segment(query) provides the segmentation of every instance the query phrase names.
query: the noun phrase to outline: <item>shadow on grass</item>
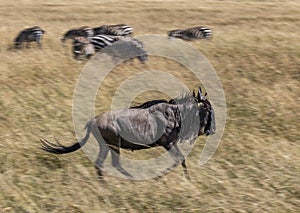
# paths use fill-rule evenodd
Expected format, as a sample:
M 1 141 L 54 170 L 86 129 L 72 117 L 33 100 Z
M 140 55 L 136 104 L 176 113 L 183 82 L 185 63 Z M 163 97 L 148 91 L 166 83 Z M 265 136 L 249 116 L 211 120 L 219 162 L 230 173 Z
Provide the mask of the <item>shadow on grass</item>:
M 53 170 L 60 169 L 65 167 L 64 161 L 60 158 L 57 156 L 50 154 L 52 155 L 47 155 L 39 154 L 41 155 L 37 155 L 36 158 L 37 162 L 38 162 L 43 166 L 48 168 L 49 169 Z

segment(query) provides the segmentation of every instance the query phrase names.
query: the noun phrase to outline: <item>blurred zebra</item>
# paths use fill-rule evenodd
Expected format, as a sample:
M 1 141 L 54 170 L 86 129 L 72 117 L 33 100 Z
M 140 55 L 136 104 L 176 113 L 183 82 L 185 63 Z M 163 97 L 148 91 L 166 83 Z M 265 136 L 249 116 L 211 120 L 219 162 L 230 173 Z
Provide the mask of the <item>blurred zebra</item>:
M 142 48 L 144 47 L 142 42 L 136 39 L 130 37 L 118 36 L 98 35 L 90 38 L 78 37 L 75 38 L 73 44 L 73 48 L 74 58 L 77 59 L 88 58 L 92 56 L 95 52 L 98 52 L 104 48 L 108 46 L 111 46 L 114 42 L 122 40 L 122 41 L 127 42 L 128 46 L 127 44 L 128 49 L 126 49 L 127 52 L 132 51 L 134 51 L 140 55 L 136 57 L 142 62 L 145 62 L 147 59 L 147 52 Z
M 209 29 L 205 27 L 199 26 L 201 27 L 194 27 L 185 29 L 181 29 L 173 30 L 168 32 L 168 36 L 171 37 L 179 38 L 185 40 L 203 39 L 211 39 L 212 37 L 212 30 Z
M 72 29 L 66 32 L 61 39 L 62 42 L 64 42 L 68 39 L 74 39 L 76 37 L 84 37 L 88 38 L 93 36 L 94 34 L 94 33 L 93 29 L 87 26 L 84 26 L 79 28 L 73 29 Z
M 25 42 L 28 44 L 26 45 L 28 48 L 29 42 L 37 42 L 38 45 L 41 46 L 41 43 L 42 35 L 45 34 L 45 31 L 41 28 L 37 26 L 33 26 L 35 27 L 27 28 L 21 31 L 15 39 L 14 41 L 16 49 L 17 48 L 21 48 L 24 41 Z
M 95 28 L 93 28 L 94 34 L 95 35 L 103 35 L 120 36 L 132 36 L 133 32 L 133 28 L 127 25 L 123 24 L 119 24 L 115 25 L 103 25 L 99 27 Z

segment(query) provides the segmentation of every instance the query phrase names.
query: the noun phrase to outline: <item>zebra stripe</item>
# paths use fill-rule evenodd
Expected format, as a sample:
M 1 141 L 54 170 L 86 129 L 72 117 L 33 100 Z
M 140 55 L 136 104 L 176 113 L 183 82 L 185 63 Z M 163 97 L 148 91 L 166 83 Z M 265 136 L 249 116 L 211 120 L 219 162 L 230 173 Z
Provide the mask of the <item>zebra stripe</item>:
M 91 38 L 91 42 L 94 46 L 97 51 L 100 50 L 105 47 L 108 46 L 112 45 L 113 42 L 114 44 L 114 42 L 119 40 L 123 38 L 122 37 L 116 36 L 100 35 L 96 35 L 98 36 L 94 36 Z
M 115 25 L 103 25 L 99 27 L 95 28 L 93 28 L 94 32 L 94 35 L 103 35 L 120 36 L 131 36 L 133 33 L 133 28 L 127 25 L 123 24 L 119 24 Z

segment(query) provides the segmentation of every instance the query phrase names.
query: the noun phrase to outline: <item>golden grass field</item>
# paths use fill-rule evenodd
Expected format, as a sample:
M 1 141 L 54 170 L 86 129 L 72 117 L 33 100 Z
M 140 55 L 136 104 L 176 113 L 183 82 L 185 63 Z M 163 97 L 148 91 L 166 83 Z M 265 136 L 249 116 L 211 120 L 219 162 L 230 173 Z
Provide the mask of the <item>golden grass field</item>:
M 0 120 L 0 212 L 300 212 L 300 147 L 299 143 L 300 51 L 300 1 L 219 1 L 173 0 L 161 1 L 151 0 L 99 1 L 93 0 L 11 1 L 0 0 Z M 200 137 L 187 159 L 191 180 L 185 180 L 180 166 L 161 178 L 141 181 L 130 181 L 105 174 L 106 185 L 98 181 L 92 164 L 81 150 L 64 156 L 57 156 L 41 151 L 39 138 L 44 137 L 52 141 L 56 136 L 61 143 L 70 144 L 76 141 L 72 117 L 72 105 L 73 91 L 77 80 L 86 62 L 72 59 L 70 41 L 66 46 L 62 45 L 59 39 L 65 31 L 71 28 L 88 25 L 93 27 L 105 24 L 125 23 L 133 27 L 135 35 L 152 34 L 165 34 L 169 30 L 200 25 L 207 26 L 213 30 L 213 39 L 209 41 L 195 41 L 190 43 L 207 57 L 220 77 L 224 88 L 227 104 L 227 119 L 226 128 L 220 145 L 217 151 L 208 163 L 200 167 L 198 163 L 200 153 L 204 145 L 204 137 Z M 97 114 L 109 109 L 114 91 L 118 85 L 132 73 L 146 68 L 135 60 L 131 64 L 118 67 L 108 78 L 104 92 L 97 100 Z M 12 49 L 12 41 L 21 29 L 37 25 L 46 30 L 41 50 L 34 43 L 31 48 L 19 50 Z M 168 62 L 161 58 L 150 57 L 146 66 L 150 69 L 168 70 L 174 73 L 192 89 L 198 87 L 198 81 L 183 71 L 177 72 L 180 68 L 176 63 Z M 145 151 L 126 152 L 121 153 L 134 158 L 148 158 L 163 150 L 158 148 Z M 161 97 L 157 94 L 147 94 L 143 97 L 137 97 L 139 102 Z

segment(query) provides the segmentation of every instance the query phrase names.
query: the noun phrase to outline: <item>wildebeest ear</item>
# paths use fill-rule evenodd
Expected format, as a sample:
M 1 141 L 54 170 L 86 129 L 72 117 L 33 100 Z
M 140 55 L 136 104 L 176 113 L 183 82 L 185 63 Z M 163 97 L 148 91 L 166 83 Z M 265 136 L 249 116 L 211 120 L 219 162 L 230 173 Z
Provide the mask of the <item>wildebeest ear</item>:
M 204 96 L 207 96 L 207 92 L 206 92 Z
M 196 95 L 194 89 L 192 92 L 193 97 L 196 98 Z
M 202 96 L 202 90 L 200 86 L 199 85 L 198 94 L 199 92 Z

